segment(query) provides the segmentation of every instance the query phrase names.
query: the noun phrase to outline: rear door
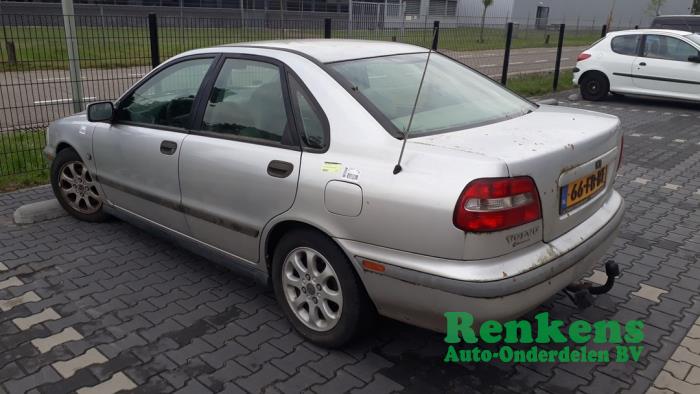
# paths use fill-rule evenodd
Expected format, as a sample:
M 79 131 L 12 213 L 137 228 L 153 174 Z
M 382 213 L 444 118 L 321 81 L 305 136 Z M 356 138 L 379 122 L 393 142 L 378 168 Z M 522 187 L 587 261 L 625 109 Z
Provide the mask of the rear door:
M 180 157 L 180 184 L 182 191 L 182 204 L 192 236 L 215 247 L 252 262 L 258 261 L 259 236 L 266 222 L 292 207 L 295 198 L 301 158 L 301 151 L 288 96 L 286 77 L 281 63 L 269 58 L 245 55 L 221 58 L 218 65 L 219 73 L 208 88 L 207 99 L 202 101 L 193 132 L 184 141 Z
M 112 123 L 101 123 L 94 129 L 93 148 L 98 178 L 108 200 L 119 207 L 146 218 L 171 229 L 184 233 L 188 231 L 184 216 L 179 209 L 180 199 L 180 189 L 178 177 L 178 163 L 182 144 L 191 120 L 195 100 L 206 74 L 214 62 L 214 56 L 184 58 L 166 66 L 133 89 L 117 105 L 115 119 Z
M 637 87 L 653 94 L 674 97 L 692 99 L 700 98 L 700 63 L 690 62 L 688 57 L 700 55 L 699 50 L 689 43 L 678 38 L 665 35 L 651 34 L 645 36 L 641 57 L 637 58 L 633 67 L 634 83 Z

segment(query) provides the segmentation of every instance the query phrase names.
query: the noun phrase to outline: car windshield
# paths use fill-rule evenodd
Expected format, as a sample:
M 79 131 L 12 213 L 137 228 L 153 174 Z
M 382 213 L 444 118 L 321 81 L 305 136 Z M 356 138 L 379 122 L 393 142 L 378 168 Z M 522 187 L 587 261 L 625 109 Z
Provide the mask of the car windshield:
M 410 131 L 410 137 L 462 129 L 523 115 L 534 109 L 532 104 L 478 73 L 440 54 L 432 53 Z M 405 132 L 415 100 L 422 73 L 425 66 L 427 53 L 396 55 L 339 62 L 330 64 L 351 89 L 361 94 L 371 105 L 379 111 L 368 108 L 376 117 L 384 117 L 398 130 L 388 130 L 394 134 Z
M 698 45 L 700 45 L 700 34 L 699 34 L 695 33 L 697 34 L 692 34 L 687 36 L 687 38 L 688 38 L 692 41 Z

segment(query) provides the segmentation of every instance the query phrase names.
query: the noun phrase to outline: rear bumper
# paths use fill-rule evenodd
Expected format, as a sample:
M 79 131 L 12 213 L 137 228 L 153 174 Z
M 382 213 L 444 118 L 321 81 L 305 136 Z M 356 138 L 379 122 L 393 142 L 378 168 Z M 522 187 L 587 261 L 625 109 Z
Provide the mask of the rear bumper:
M 347 240 L 337 240 L 356 265 L 366 288 L 381 315 L 437 331 L 444 331 L 444 311 L 465 311 L 474 315 L 477 321 L 494 320 L 505 320 L 517 317 L 533 309 L 569 284 L 582 278 L 599 260 L 613 241 L 624 214 L 624 202 L 620 195 L 613 191 L 599 211 L 577 227 L 549 243 L 541 243 L 498 258 L 474 261 L 458 261 L 418 255 Z M 387 269 L 381 273 L 364 270 L 360 267 L 363 258 L 383 263 Z

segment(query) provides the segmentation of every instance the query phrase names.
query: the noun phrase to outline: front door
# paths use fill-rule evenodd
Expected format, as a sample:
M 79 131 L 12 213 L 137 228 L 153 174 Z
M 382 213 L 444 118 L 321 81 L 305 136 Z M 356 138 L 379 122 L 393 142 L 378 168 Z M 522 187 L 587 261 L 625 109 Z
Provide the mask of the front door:
M 638 87 L 660 95 L 692 99 L 700 98 L 700 64 L 689 61 L 690 56 L 699 56 L 699 51 L 690 44 L 677 38 L 663 35 L 646 35 L 641 58 L 637 58 L 633 68 L 634 84 Z
M 188 231 L 184 216 L 180 209 L 180 193 L 178 163 L 182 145 L 191 120 L 192 108 L 200 86 L 213 61 L 213 56 L 180 61 L 163 69 L 138 86 L 118 103 L 113 122 L 100 124 L 96 127 L 93 139 L 93 146 L 98 178 L 108 201 L 117 206 L 181 233 Z
M 295 200 L 301 157 L 301 151 L 290 107 L 282 65 L 266 58 L 246 56 L 225 58 L 219 63 L 220 71 L 210 90 L 210 94 L 199 109 L 201 119 L 197 119 L 198 130 L 193 131 L 184 141 L 180 158 L 180 183 L 182 191 L 182 206 L 193 237 L 251 262 L 257 262 L 261 231 L 267 222 L 290 208 Z

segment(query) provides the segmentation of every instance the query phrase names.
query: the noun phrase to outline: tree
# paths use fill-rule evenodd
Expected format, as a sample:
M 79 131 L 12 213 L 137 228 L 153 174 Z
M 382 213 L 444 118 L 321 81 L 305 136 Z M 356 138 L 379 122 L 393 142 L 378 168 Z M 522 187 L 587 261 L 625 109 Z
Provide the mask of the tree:
M 650 0 L 646 10 L 647 14 L 651 15 L 652 16 L 657 16 L 661 15 L 661 9 L 665 4 L 668 0 Z
M 484 36 L 483 38 L 485 24 L 485 20 L 488 7 L 489 7 L 493 4 L 494 0 L 482 0 L 483 5 L 484 7 L 481 20 L 481 25 L 479 42 L 484 42 Z

